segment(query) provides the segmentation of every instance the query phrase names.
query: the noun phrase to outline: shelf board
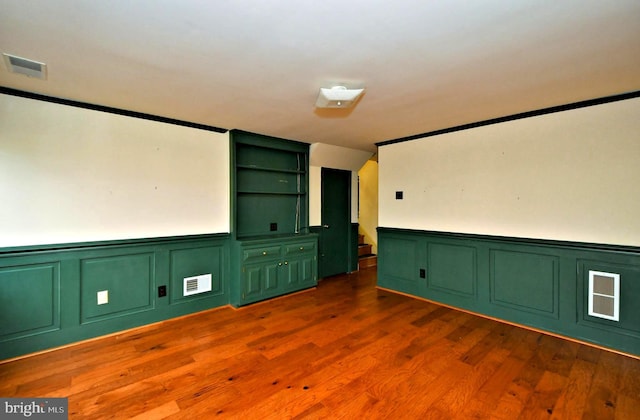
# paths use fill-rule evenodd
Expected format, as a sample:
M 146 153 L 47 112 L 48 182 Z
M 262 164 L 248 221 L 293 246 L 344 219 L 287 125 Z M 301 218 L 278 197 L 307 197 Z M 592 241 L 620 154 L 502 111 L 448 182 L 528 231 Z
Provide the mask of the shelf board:
M 243 190 L 238 190 L 237 192 L 238 194 L 251 195 L 306 195 L 306 192 L 285 192 L 271 191 Z
M 263 171 L 272 172 L 289 173 L 298 174 L 303 174 L 307 173 L 303 170 L 287 169 L 282 169 L 270 167 L 264 167 L 253 165 L 248 165 L 236 164 L 236 168 L 240 170 L 244 169 L 249 170 Z

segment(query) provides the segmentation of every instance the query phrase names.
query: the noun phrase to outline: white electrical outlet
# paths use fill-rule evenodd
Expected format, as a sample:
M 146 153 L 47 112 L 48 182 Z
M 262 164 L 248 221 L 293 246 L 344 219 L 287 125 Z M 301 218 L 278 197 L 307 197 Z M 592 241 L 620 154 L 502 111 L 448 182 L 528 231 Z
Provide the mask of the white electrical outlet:
M 108 294 L 108 290 L 104 290 L 102 291 L 98 291 L 97 294 L 97 304 L 99 305 L 108 304 L 109 298 Z

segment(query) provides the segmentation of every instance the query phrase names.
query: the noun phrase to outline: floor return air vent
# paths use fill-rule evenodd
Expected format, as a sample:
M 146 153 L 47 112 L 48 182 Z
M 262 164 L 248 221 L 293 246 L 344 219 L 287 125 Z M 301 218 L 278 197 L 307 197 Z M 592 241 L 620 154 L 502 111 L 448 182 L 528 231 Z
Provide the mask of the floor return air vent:
M 196 276 L 184 278 L 183 283 L 183 296 L 188 296 L 202 293 L 211 291 L 212 287 L 212 274 L 204 274 Z
M 615 321 L 619 321 L 620 281 L 620 274 L 595 271 L 589 271 L 588 315 Z

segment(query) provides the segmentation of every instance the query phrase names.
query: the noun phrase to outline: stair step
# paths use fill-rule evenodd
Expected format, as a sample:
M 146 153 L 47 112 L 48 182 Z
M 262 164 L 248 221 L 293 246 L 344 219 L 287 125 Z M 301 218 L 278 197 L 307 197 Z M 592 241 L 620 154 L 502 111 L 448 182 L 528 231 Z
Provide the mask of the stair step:
M 372 245 L 368 244 L 360 244 L 358 247 L 358 256 L 361 256 L 371 254 L 372 249 Z
M 377 256 L 373 254 L 369 254 L 371 255 L 366 255 L 358 258 L 358 265 L 359 269 L 360 269 L 377 266 Z
M 365 244 L 364 240 L 364 236 L 363 234 L 359 234 L 358 237 L 358 244 L 360 245 Z

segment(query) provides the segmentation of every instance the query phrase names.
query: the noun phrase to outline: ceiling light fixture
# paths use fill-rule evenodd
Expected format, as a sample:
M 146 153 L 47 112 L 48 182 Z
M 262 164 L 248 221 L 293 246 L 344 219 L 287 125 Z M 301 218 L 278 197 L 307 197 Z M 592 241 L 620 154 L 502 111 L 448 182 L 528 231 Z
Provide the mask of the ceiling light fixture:
M 353 105 L 364 91 L 364 88 L 360 89 L 349 89 L 344 86 L 334 86 L 330 88 L 321 88 L 315 105 L 319 108 L 348 108 Z

